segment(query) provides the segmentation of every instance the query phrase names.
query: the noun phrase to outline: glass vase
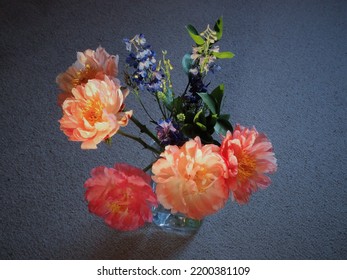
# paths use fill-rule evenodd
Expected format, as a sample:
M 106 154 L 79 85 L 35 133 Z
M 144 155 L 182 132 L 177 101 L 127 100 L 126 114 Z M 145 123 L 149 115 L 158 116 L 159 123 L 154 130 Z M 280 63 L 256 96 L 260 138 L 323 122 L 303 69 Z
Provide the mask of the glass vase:
M 191 234 L 195 233 L 200 227 L 202 223 L 202 220 L 198 220 L 190 218 L 183 214 L 179 213 L 171 213 L 170 209 L 165 209 L 159 202 L 158 207 L 152 207 L 153 219 L 153 223 L 159 227 L 165 230 L 184 233 Z M 155 193 L 156 184 L 152 180 L 152 188 Z
M 185 214 L 179 213 L 171 213 L 171 210 L 164 208 L 158 201 L 158 206 L 152 208 L 153 218 L 153 223 L 164 230 L 182 233 L 192 234 L 196 232 L 200 227 L 202 223 L 202 220 L 198 220 L 187 217 Z M 153 141 L 151 144 L 151 146 L 157 149 L 160 149 L 159 145 L 158 145 Z M 155 194 L 156 192 L 156 184 L 152 179 L 152 188 Z M 152 162 L 160 157 L 159 156 L 153 153 Z M 152 175 L 152 172 L 149 173 Z

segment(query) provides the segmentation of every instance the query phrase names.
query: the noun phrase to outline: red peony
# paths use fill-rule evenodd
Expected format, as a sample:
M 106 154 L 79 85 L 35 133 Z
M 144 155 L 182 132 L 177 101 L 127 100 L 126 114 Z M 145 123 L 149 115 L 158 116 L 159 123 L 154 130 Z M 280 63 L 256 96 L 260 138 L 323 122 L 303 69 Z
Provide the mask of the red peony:
M 126 164 L 116 164 L 113 169 L 102 166 L 93 169 L 91 172 L 92 177 L 87 180 L 84 185 L 86 189 L 85 197 L 88 202 L 89 211 L 103 218 L 110 227 L 123 231 L 134 230 L 142 226 L 147 222 L 152 222 L 152 217 L 151 206 L 157 206 L 157 199 L 150 186 L 151 178 L 140 169 Z

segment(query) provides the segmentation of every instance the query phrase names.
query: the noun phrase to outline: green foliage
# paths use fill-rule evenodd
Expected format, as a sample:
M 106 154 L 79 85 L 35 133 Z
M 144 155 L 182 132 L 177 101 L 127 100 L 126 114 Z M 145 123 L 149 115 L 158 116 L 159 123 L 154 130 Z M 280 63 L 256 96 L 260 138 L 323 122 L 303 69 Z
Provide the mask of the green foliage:
M 224 93 L 224 84 L 221 84 L 218 86 L 212 91 L 211 96 L 213 99 L 215 103 L 216 108 L 216 112 L 219 116 L 220 113 L 221 105 L 223 99 Z
M 225 136 L 227 131 L 233 132 L 233 128 L 231 124 L 228 120 L 222 118 L 218 118 L 218 119 L 214 127 L 214 130 L 218 133 L 224 136 Z
M 217 40 L 220 40 L 222 36 L 223 32 L 223 19 L 221 16 L 216 22 L 214 26 L 214 30 L 216 31 Z
M 188 32 L 191 37 L 197 45 L 202 45 L 206 42 L 205 41 L 199 34 L 195 28 L 195 27 L 189 24 L 190 25 L 186 26 Z
M 177 96 L 179 97 L 174 98 L 171 104 L 171 111 L 173 116 L 176 117 L 178 114 L 183 113 L 184 115 L 183 108 L 183 103 L 184 101 L 182 97 L 181 96 Z
M 204 103 L 211 112 L 213 115 L 215 120 L 213 124 L 214 128 L 214 132 L 215 131 L 220 134 L 225 135 L 227 131 L 228 130 L 233 131 L 233 127 L 229 121 L 230 114 L 226 114 L 220 115 L 220 113 L 221 105 L 224 93 L 224 86 L 225 85 L 221 84 L 213 90 L 211 94 L 205 93 L 198 93 L 198 94 L 202 99 Z
M 215 100 L 214 99 L 210 94 L 206 93 L 199 93 L 197 94 L 201 97 L 203 101 L 212 113 L 215 114 L 217 113 L 216 106 L 217 105 Z
M 205 93 L 198 93 L 198 94 L 202 99 L 203 101 L 211 111 L 214 115 L 215 114 L 219 115 L 222 101 L 224 93 L 224 84 L 221 84 L 213 90 L 211 94 Z
M 199 136 L 203 143 L 217 143 L 212 136 L 215 132 L 224 136 L 228 130 L 233 131 L 233 127 L 229 121 L 230 114 L 221 114 L 221 109 L 224 93 L 224 84 L 218 86 L 210 93 L 206 92 L 194 93 L 199 95 L 201 99 L 198 103 L 191 103 L 184 98 L 189 85 L 189 83 L 186 90 L 182 97 L 177 97 L 172 100 L 170 109 L 177 122 L 180 124 L 182 131 L 187 137 L 192 138 Z M 190 25 L 186 27 L 189 34 L 197 45 L 193 48 L 194 60 L 191 58 L 191 54 L 185 54 L 182 59 L 182 66 L 185 73 L 190 76 L 190 69 L 198 70 L 203 80 L 209 70 L 209 61 L 213 61 L 216 59 L 230 59 L 234 57 L 233 53 L 229 51 L 220 52 L 213 45 L 222 38 L 223 32 L 223 19 L 221 16 L 215 23 L 213 29 L 208 25 L 205 31 L 199 33 L 194 26 Z
M 232 52 L 226 51 L 224 52 L 212 52 L 213 56 L 214 56 L 219 59 L 230 59 L 234 57 L 235 56 Z

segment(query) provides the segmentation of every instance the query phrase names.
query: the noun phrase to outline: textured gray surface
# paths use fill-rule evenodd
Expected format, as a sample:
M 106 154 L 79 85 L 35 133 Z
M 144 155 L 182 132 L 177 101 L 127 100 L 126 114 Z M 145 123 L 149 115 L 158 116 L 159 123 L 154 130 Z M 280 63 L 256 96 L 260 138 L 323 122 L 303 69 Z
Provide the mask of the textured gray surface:
M 346 120 L 346 89 L 347 6 L 346 1 L 221 1 L 17 1 L 0 0 L 1 165 L 0 224 L 0 258 L 5 259 L 93 259 L 97 258 L 138 259 L 347 259 Z M 100 219 L 88 213 L 84 198 L 83 182 L 88 178 L 90 169 L 99 165 L 111 166 L 116 162 L 126 162 L 142 167 L 146 164 L 146 154 L 137 146 L 117 136 L 111 148 L 101 144 L 96 151 L 82 151 L 77 143 L 71 143 L 59 130 L 58 120 L 62 114 L 56 105 L 57 87 L 54 82 L 57 74 L 67 68 L 75 60 L 75 51 L 98 47 L 99 43 L 111 53 L 118 53 L 122 63 L 126 54 L 121 39 L 143 32 L 156 50 L 166 49 L 175 67 L 173 74 L 176 91 L 183 90 L 186 80 L 180 68 L 180 58 L 190 49 L 191 41 L 183 27 L 190 22 L 200 30 L 208 23 L 213 23 L 222 13 L 226 28 L 220 48 L 233 51 L 236 55 L 232 61 L 222 61 L 223 71 L 216 76 L 212 86 L 224 81 L 227 94 L 224 111 L 231 113 L 234 121 L 248 126 L 255 125 L 259 131 L 265 131 L 274 144 L 280 170 L 272 177 L 273 183 L 267 190 L 256 193 L 249 204 L 241 207 L 231 202 L 220 212 L 206 219 L 201 229 L 194 237 L 184 237 L 165 233 L 150 225 L 134 233 L 120 233 L 107 228 Z M 141 119 L 140 107 L 130 98 L 127 103 Z

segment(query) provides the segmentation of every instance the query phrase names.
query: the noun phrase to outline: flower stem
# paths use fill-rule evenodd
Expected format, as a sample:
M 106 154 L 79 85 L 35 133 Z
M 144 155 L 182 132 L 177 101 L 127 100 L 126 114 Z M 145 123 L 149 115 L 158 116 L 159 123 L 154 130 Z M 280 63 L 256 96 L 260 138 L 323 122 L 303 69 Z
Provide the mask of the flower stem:
M 151 169 L 154 162 L 150 163 L 149 165 L 142 169 L 145 173 L 146 172 Z
M 161 102 L 160 101 L 157 93 L 155 93 L 155 96 L 161 112 L 163 116 L 164 119 L 167 119 L 166 114 L 165 114 L 161 105 Z
M 186 95 L 187 93 L 187 91 L 189 87 L 190 83 L 190 79 L 188 79 L 188 83 L 183 94 L 181 95 L 182 97 Z
M 140 138 L 124 132 L 120 130 L 119 129 L 117 133 L 118 133 L 123 136 L 131 139 L 138 142 L 139 143 L 146 149 L 147 149 L 157 154 L 160 154 L 161 152 L 153 147 L 149 145 Z
M 134 95 L 137 97 L 137 98 L 140 104 L 144 110 L 145 112 L 152 122 L 156 123 L 157 122 L 153 119 L 144 105 L 139 95 L 137 94 Z
M 152 139 L 160 146 L 161 146 L 160 143 L 159 139 L 144 125 L 133 116 L 132 115 L 131 119 L 134 123 L 136 126 L 140 128 L 141 133 L 145 133 Z M 138 139 L 140 139 L 139 137 Z

